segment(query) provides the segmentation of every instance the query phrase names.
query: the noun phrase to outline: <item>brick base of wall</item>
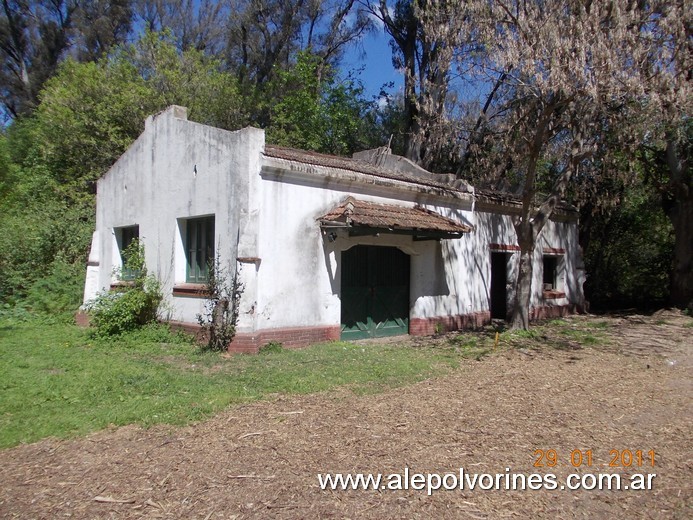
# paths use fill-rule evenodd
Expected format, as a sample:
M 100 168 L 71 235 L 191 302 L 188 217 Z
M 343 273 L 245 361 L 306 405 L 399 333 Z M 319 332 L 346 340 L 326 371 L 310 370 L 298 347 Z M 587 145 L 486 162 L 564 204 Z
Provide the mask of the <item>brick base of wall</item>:
M 167 323 L 174 330 L 184 332 L 193 336 L 199 341 L 204 341 L 205 339 L 201 333 L 201 329 L 200 325 L 192 323 L 177 321 L 169 321 L 163 323 Z
M 261 347 L 271 342 L 281 343 L 286 348 L 297 348 L 316 343 L 340 340 L 341 326 L 318 326 L 314 327 L 283 328 L 263 330 L 251 333 L 237 333 L 227 350 L 232 353 L 257 353 Z M 201 329 L 199 325 L 185 322 L 170 321 L 169 325 L 174 329 L 183 331 L 194 336 L 200 341 L 206 341 L 200 334 Z
M 257 353 L 261 347 L 271 342 L 278 342 L 287 348 L 297 348 L 316 343 L 340 340 L 341 326 L 323 326 L 269 329 L 250 333 L 238 333 L 228 347 L 228 351 L 234 353 Z M 491 316 L 489 310 L 465 315 L 445 316 L 429 318 L 414 318 L 409 321 L 409 335 L 424 336 L 466 329 L 478 329 L 491 322 Z M 576 305 L 570 305 L 533 307 L 530 311 L 530 318 L 532 321 L 566 316 L 578 312 Z M 169 325 L 175 330 L 180 330 L 194 336 L 200 341 L 205 341 L 200 334 L 201 327 L 197 324 L 174 321 L 169 321 Z M 78 326 L 89 327 L 89 316 L 80 310 L 75 316 L 75 320 Z
M 409 331 L 409 335 L 422 336 L 431 335 L 459 330 L 470 329 L 479 329 L 491 322 L 491 318 L 490 311 L 483 311 L 466 315 L 447 316 L 428 318 L 414 318 L 410 320 Z M 575 304 L 567 304 L 569 305 L 546 306 L 532 307 L 530 310 L 530 320 L 533 321 L 563 317 L 573 314 L 580 311 Z
M 568 305 L 546 306 L 531 307 L 530 312 L 530 319 L 531 321 L 563 317 L 580 312 L 576 305 L 572 304 L 566 304 Z
M 237 352 L 254 353 L 258 352 L 259 348 L 271 342 L 277 342 L 282 344 L 286 348 L 294 348 L 303 347 L 311 344 L 330 341 L 336 341 L 340 339 L 341 326 L 316 326 L 314 327 L 280 328 L 263 330 L 252 333 L 240 333 L 235 336 L 228 349 L 229 352 Z
M 445 316 L 429 318 L 414 318 L 410 320 L 409 327 L 409 331 L 410 335 L 421 336 L 432 335 L 438 333 L 443 333 L 458 330 L 480 328 L 491 322 L 491 316 L 489 310 L 475 313 L 464 315 Z

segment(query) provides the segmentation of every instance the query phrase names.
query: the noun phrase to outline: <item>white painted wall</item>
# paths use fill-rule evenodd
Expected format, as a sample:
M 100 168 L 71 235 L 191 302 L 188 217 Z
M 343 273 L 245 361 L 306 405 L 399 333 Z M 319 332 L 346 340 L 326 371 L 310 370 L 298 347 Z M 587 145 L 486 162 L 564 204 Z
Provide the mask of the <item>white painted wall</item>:
M 397 247 L 411 255 L 410 318 L 431 318 L 487 311 L 490 307 L 490 244 L 517 244 L 510 215 L 472 212 L 471 197 L 455 200 L 443 196 L 426 195 L 399 187 L 388 188 L 342 180 L 338 173 L 325 168 L 309 166 L 268 158 L 259 191 L 253 193 L 261 199 L 259 256 L 263 259 L 259 268 L 254 310 L 257 329 L 317 325 L 335 325 L 340 323 L 340 253 L 358 244 Z M 323 237 L 316 219 L 341 203 L 348 195 L 371 202 L 409 206 L 424 202 L 427 208 L 466 224 L 474 224 L 475 230 L 459 239 L 436 241 L 414 241 L 411 237 L 382 234 L 378 237 L 349 237 L 342 231 L 333 243 Z M 576 251 L 576 223 L 567 224 L 550 221 L 545 228 L 536 251 L 532 305 L 560 305 L 577 301 L 573 255 L 566 255 L 565 286 L 568 298 L 545 301 L 541 293 L 543 246 Z M 514 276 L 519 258 L 518 253 L 510 255 L 510 264 Z M 286 173 L 276 172 L 283 167 Z
M 145 131 L 98 183 L 96 230 L 90 258 L 98 259 L 99 267 L 90 266 L 85 291 L 85 302 L 94 297 L 97 291 L 108 289 L 120 262 L 113 228 L 138 224 L 148 267 L 162 282 L 167 306 L 163 318 L 194 323 L 204 300 L 171 296 L 174 285 L 185 281 L 185 257 L 178 222 L 186 218 L 215 214 L 216 247 L 229 270 L 239 269 L 244 288 L 238 332 L 288 327 L 340 325 L 340 304 L 341 252 L 358 244 L 396 246 L 411 256 L 410 318 L 430 318 L 489 311 L 491 243 L 517 244 L 510 216 L 474 211 L 470 193 L 454 198 L 437 190 L 412 184 L 263 156 L 264 132 L 253 128 L 230 132 L 187 121 L 184 108 L 172 107 L 158 115 L 148 118 Z M 474 231 L 457 240 L 413 241 L 411 237 L 383 234 L 378 237 L 349 237 L 342 231 L 333 243 L 323 237 L 317 219 L 350 196 L 368 201 L 413 207 L 417 203 L 450 218 L 475 227 Z M 532 305 L 579 303 L 577 223 L 548 222 L 536 249 Z M 541 292 L 543 247 L 566 248 L 564 277 L 565 299 L 544 301 Z M 516 270 L 518 253 L 510 257 L 510 270 Z
M 237 241 L 244 223 L 242 218 L 247 214 L 248 184 L 252 168 L 257 166 L 257 158 L 264 143 L 264 135 L 260 130 L 248 128 L 235 133 L 187 121 L 186 109 L 180 107 L 170 107 L 166 111 L 147 119 L 145 131 L 107 173 L 97 183 L 96 230 L 92 244 L 92 252 L 99 260 L 97 283 L 93 281 L 93 266 L 89 284 L 85 289 L 85 301 L 92 299 L 98 291 L 105 291 L 117 277 L 114 271 L 120 267 L 120 258 L 114 233 L 115 228 L 139 224 L 140 241 L 144 244 L 147 269 L 161 281 L 165 297 L 164 318 L 194 323 L 203 303 L 201 298 L 172 297 L 173 285 L 185 282 L 185 259 L 179 227 L 179 219 L 215 214 L 215 245 L 229 268 L 235 269 Z

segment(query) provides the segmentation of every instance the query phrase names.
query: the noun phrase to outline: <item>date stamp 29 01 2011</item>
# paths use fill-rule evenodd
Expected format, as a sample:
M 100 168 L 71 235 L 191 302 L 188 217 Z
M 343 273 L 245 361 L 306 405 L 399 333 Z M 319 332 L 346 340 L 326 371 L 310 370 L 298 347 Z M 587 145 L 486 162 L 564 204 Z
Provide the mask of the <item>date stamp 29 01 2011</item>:
M 533 454 L 534 460 L 533 466 L 538 468 L 545 467 L 555 467 L 561 462 L 568 461 L 572 467 L 591 467 L 595 464 L 600 464 L 595 458 L 593 449 L 582 450 L 578 449 L 572 450 L 566 458 L 562 458 L 556 449 L 536 449 Z M 651 449 L 647 451 L 639 449 L 635 450 L 625 449 L 621 450 L 613 449 L 608 451 L 608 464 L 604 461 L 608 467 L 655 467 L 655 450 Z

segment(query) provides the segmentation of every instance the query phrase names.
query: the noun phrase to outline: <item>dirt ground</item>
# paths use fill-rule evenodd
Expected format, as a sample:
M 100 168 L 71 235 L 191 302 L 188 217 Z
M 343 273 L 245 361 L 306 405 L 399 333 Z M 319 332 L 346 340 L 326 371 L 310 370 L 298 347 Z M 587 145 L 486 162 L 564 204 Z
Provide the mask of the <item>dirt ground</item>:
M 0 516 L 14 518 L 285 518 L 693 518 L 691 479 L 693 472 L 692 398 L 693 332 L 689 319 L 671 311 L 653 315 L 607 318 L 609 344 L 592 347 L 517 349 L 502 351 L 479 360 L 468 360 L 450 375 L 375 395 L 358 395 L 346 390 L 307 396 L 283 397 L 230 409 L 208 421 L 189 427 L 121 428 L 70 441 L 48 440 L 0 452 Z M 585 491 L 554 490 L 526 491 L 440 490 L 427 497 L 426 491 L 321 491 L 316 474 L 329 472 L 422 473 L 458 473 L 460 467 L 475 473 L 555 473 L 560 481 L 570 473 L 656 473 L 652 491 Z M 655 466 L 609 468 L 610 450 L 655 450 Z M 556 450 L 560 461 L 554 468 L 534 468 L 535 450 Z M 572 450 L 593 450 L 593 466 L 576 470 L 569 464 Z M 573 320 L 601 321 L 603 317 L 572 317 Z

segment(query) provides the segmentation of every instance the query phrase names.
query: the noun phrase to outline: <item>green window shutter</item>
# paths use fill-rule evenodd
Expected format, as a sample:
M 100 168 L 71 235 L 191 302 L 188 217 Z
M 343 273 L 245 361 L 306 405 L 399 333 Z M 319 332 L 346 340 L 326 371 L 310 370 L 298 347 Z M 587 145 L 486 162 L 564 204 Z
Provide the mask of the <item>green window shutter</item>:
M 187 220 L 186 225 L 186 244 L 187 264 L 186 281 L 192 283 L 206 283 L 209 271 L 209 262 L 214 260 L 214 245 L 215 227 L 214 217 L 203 217 L 205 218 L 191 219 Z

